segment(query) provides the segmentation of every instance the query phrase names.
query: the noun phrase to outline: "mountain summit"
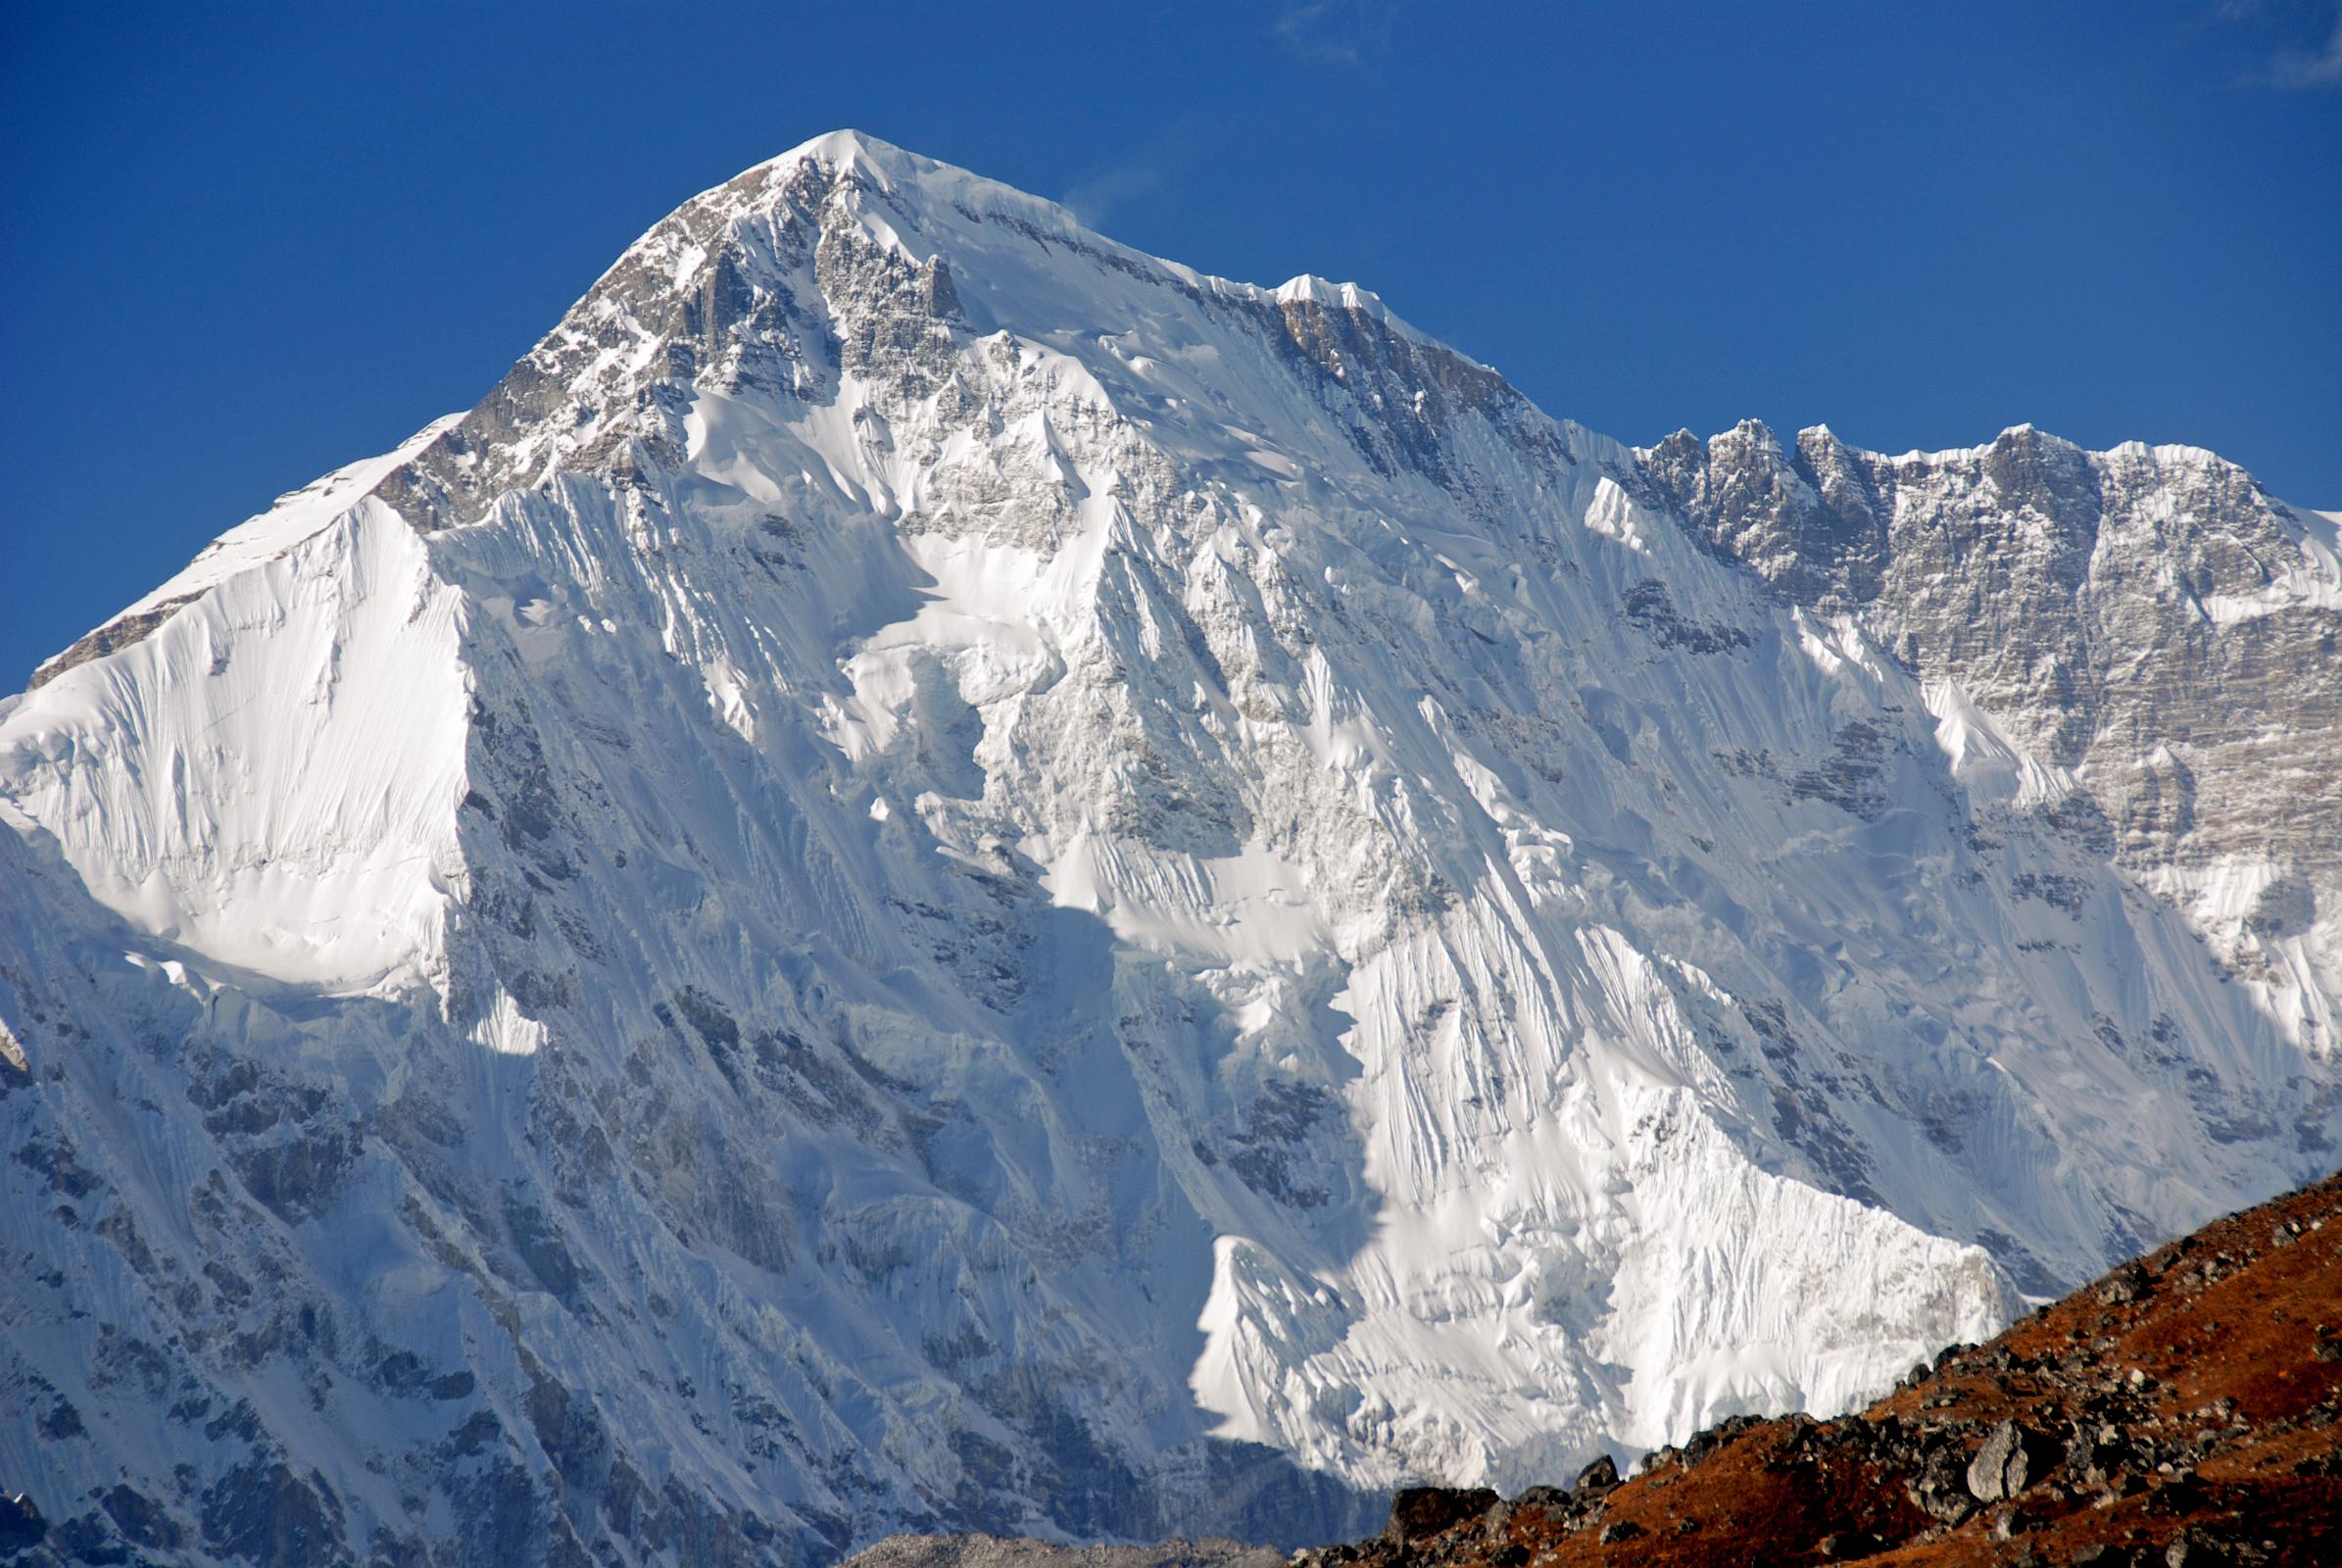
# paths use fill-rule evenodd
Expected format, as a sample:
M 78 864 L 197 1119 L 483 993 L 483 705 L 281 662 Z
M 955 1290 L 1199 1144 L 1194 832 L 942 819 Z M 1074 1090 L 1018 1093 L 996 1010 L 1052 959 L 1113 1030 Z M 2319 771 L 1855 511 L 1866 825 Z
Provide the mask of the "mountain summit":
M 478 407 L 280 500 L 0 702 L 0 1486 L 28 1494 L 60 1542 L 268 1562 L 818 1562 L 902 1528 L 1127 1538 L 1216 1532 L 1294 1543 L 1370 1529 L 1400 1483 L 1519 1486 L 1751 1411 L 1850 1408 L 1912 1365 L 2163 1237 L 2324 1171 L 2339 1129 L 2341 575 L 2331 518 L 2278 505 L 2233 466 L 2183 448 L 2084 452 L 2024 429 L 1975 451 L 1888 458 L 1759 426 L 1635 451 L 1554 419 L 1352 285 L 1228 283 L 1098 238 L 1054 205 L 846 132 L 697 196 L 642 237 Z

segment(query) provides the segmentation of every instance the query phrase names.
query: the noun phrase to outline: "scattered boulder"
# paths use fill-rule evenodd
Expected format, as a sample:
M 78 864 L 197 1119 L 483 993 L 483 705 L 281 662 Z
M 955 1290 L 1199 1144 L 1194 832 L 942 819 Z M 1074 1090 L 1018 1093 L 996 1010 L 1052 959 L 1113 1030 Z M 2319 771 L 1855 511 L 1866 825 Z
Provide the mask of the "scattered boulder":
M 1443 1534 L 1462 1524 L 1481 1519 L 1499 1503 L 1498 1494 L 1489 1489 L 1455 1489 L 1436 1487 L 1419 1487 L 1400 1490 L 1394 1496 L 1385 1538 L 1401 1543 L 1421 1542 Z
M 2147 1290 L 2148 1278 L 2142 1265 L 2135 1260 L 2112 1272 L 2095 1290 L 2095 1298 L 2101 1305 L 2127 1304 L 2137 1300 Z
M 1974 1512 L 1976 1504 L 1966 1484 L 1966 1469 L 1956 1451 L 1947 1445 L 1928 1449 L 1918 1474 L 1906 1485 L 1911 1503 L 1933 1519 L 1949 1525 L 1959 1524 Z
M 1990 1503 L 2018 1496 L 2033 1477 L 2032 1449 L 2038 1446 L 2014 1421 L 2003 1420 L 1988 1433 L 1984 1443 L 1968 1466 L 1966 1481 L 1969 1493 L 1980 1502 Z

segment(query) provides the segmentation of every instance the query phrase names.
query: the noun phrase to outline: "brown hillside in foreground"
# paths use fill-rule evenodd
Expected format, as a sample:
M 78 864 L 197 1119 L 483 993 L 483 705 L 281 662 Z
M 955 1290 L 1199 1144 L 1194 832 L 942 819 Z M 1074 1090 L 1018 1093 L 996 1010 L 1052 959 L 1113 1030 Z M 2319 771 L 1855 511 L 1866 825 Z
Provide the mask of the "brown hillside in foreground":
M 2207 1564 L 2342 1564 L 2342 1177 L 2338 1175 L 2169 1245 L 2023 1320 L 1987 1347 L 1952 1348 L 1862 1413 L 1823 1423 L 1804 1417 L 1732 1423 L 1654 1455 L 1623 1484 L 1598 1464 L 1572 1491 L 1537 1487 L 1507 1504 L 1488 1493 L 1431 1490 L 1401 1494 L 1383 1539 L 1300 1553 L 1295 1568 L 1567 1568 L 1581 1564 L 1744 1568 L 1855 1560 L 1881 1565 L 2094 1564 L 2102 1568 L 2200 1568 Z

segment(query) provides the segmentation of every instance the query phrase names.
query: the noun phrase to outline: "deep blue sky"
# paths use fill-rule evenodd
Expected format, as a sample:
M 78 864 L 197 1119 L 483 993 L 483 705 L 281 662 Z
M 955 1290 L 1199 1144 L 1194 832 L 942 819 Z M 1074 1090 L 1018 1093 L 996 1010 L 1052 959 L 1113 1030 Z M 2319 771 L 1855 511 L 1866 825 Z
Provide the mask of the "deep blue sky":
M 1305 270 L 1367 283 L 1409 318 L 1504 371 L 1547 409 L 1634 442 L 1755 416 L 1890 450 L 1974 443 L 2025 419 L 2095 446 L 2132 437 L 2205 444 L 2247 464 L 2289 500 L 2342 508 L 2342 44 L 2337 0 L 2077 3 L 1460 4 L 674 6 L 8 6 L 0 22 L 0 268 L 8 371 L 0 381 L 0 691 L 275 495 L 473 402 L 633 237 L 687 196 L 817 132 L 849 124 L 1076 206 L 1113 236 L 1212 271 L 1270 283 Z

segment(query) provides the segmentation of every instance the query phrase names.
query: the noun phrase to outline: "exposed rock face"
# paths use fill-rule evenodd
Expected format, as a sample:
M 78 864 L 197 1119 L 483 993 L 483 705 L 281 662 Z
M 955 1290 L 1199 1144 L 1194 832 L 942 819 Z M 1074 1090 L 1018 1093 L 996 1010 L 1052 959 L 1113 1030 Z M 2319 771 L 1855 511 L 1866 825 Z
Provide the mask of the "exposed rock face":
M 1971 787 L 1984 834 L 2012 813 L 2043 823 L 2083 857 L 2110 859 L 2181 908 L 2308 1051 L 2337 1051 L 2332 999 L 2342 987 L 2342 600 L 2332 518 L 2280 505 L 2236 466 L 2195 448 L 2129 446 L 2095 454 L 2024 426 L 1981 449 L 1888 458 L 1849 447 L 1817 426 L 1788 446 L 1753 420 L 1704 442 L 1683 432 L 1640 455 L 1649 495 L 1680 512 L 1717 552 L 1750 565 L 1785 599 L 1821 616 L 1846 615 L 1927 685 L 1930 709 L 1950 724 L 1981 711 L 2015 755 L 1984 762 L 2016 772 L 2000 792 Z
M 1659 462 L 1556 420 L 1347 285 L 1235 285 L 1113 246 L 1049 205 L 856 136 L 827 137 L 694 200 L 636 245 L 479 408 L 283 499 L 0 704 L 0 1487 L 31 1500 L 0 1525 L 53 1551 L 327 1562 L 823 1562 L 903 1528 L 1132 1539 L 1219 1532 L 1292 1544 L 1368 1530 L 1402 1485 L 1516 1487 L 1760 1408 L 1845 1409 L 1922 1357 L 2162 1235 L 2322 1166 L 2339 1117 L 2314 969 L 2290 991 L 2215 971 L 2198 929 L 2029 747 L 2065 730 L 1947 699 L 1862 624 L 1807 612 L 1717 547 L 1706 492 L 1666 490 Z M 1814 555 L 1813 599 L 1898 568 L 1891 511 L 1875 541 L 1807 516 L 1760 564 Z M 2315 954 L 2329 901 L 2308 860 L 2287 892 L 2254 884 L 2253 952 Z M 2103 466 L 2058 459 L 2038 510 Z M 1939 1494 L 1973 1509 L 1963 1454 Z

